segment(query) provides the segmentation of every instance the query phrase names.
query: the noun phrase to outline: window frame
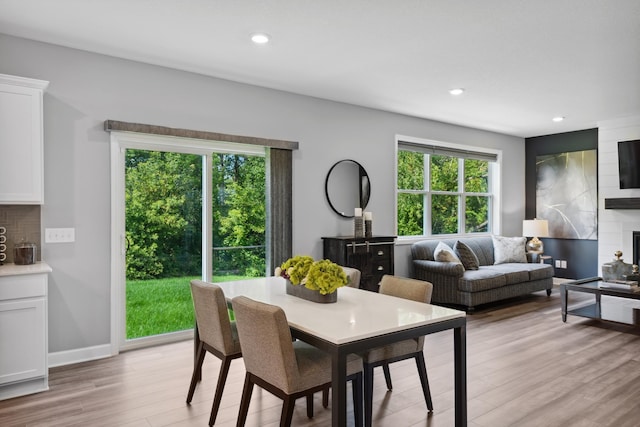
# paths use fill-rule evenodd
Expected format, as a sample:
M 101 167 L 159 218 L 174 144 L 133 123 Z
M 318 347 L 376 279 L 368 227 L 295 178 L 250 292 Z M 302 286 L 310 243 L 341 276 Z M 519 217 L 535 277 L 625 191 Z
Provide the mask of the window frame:
M 449 238 L 497 234 L 501 233 L 501 188 L 502 150 L 488 148 L 400 135 L 396 135 L 395 142 L 394 173 L 394 228 L 399 243 L 412 243 L 416 241 L 427 239 Z M 398 186 L 398 163 L 399 153 L 407 144 L 419 148 L 415 151 L 420 151 L 420 147 L 436 150 L 435 154 L 450 155 L 458 153 L 458 171 L 463 173 L 458 173 L 458 191 L 454 192 L 442 191 L 431 191 L 431 162 L 425 162 L 424 169 L 424 181 L 422 190 L 411 190 L 399 191 Z M 422 194 L 424 198 L 423 235 L 402 236 L 398 232 L 398 194 Z M 459 196 L 458 211 L 458 228 L 461 232 L 450 234 L 431 234 L 432 221 L 431 196 L 436 194 L 453 195 Z M 473 158 L 473 154 L 495 158 L 495 161 L 489 161 L 489 170 L 488 193 L 464 192 L 464 158 Z M 487 232 L 469 233 L 465 231 L 466 218 L 464 218 L 466 205 L 466 197 L 478 195 L 489 197 L 488 215 L 489 225 Z

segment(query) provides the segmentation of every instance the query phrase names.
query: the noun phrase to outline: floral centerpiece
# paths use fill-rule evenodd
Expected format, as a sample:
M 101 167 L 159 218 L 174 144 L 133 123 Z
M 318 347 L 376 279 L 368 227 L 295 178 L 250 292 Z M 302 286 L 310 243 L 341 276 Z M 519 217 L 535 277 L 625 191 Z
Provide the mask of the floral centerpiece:
M 275 271 L 275 275 L 283 277 L 288 280 L 286 291 L 290 294 L 317 302 L 335 302 L 337 299 L 337 289 L 347 284 L 349 280 L 342 267 L 328 260 L 315 261 L 309 256 L 296 256 L 287 260 L 279 267 Z
M 311 266 L 314 262 L 313 258 L 309 256 L 295 256 L 284 262 L 281 266 L 276 268 L 275 275 L 283 277 L 288 280 L 290 280 L 292 284 L 296 285 L 300 284 L 307 275 Z

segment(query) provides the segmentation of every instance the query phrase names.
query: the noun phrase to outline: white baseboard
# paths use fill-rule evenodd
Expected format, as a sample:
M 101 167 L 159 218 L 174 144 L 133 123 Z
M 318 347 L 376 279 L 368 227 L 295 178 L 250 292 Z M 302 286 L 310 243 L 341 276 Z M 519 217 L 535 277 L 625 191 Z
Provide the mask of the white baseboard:
M 49 367 L 61 366 L 105 358 L 112 356 L 111 347 L 108 343 L 103 345 L 70 350 L 52 353 L 48 353 L 48 363 Z

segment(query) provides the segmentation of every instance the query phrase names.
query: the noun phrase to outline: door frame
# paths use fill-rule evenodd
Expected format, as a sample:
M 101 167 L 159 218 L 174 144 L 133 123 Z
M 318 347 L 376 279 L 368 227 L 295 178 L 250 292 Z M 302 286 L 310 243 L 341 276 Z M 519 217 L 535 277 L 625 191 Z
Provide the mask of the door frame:
M 188 339 L 193 336 L 193 330 L 180 331 L 130 340 L 126 340 L 126 254 L 125 231 L 125 150 L 132 149 L 172 152 L 201 155 L 203 159 L 202 184 L 203 199 L 202 208 L 203 222 L 202 243 L 202 280 L 211 281 L 213 244 L 211 240 L 212 232 L 212 194 L 211 181 L 212 157 L 213 153 L 240 154 L 265 157 L 265 147 L 254 145 L 151 134 L 111 131 L 110 144 L 111 172 L 111 238 L 110 273 L 111 277 L 110 342 L 111 355 L 117 355 L 120 351 Z

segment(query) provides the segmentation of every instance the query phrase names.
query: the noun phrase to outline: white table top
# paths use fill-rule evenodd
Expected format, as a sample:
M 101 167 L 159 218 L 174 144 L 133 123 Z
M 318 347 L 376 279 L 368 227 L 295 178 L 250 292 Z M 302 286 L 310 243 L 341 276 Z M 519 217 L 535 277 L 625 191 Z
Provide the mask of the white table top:
M 363 290 L 347 287 L 338 288 L 338 302 L 326 304 L 311 302 L 285 293 L 285 279 L 278 277 L 270 277 L 247 280 L 217 283 L 223 289 L 226 298 L 230 300 L 236 296 L 244 295 L 252 299 L 281 307 L 285 312 L 290 326 L 302 331 L 307 332 L 334 344 L 342 344 L 388 333 L 436 323 L 455 318 L 462 318 L 466 316 L 465 312 L 444 307 L 422 303 Z

